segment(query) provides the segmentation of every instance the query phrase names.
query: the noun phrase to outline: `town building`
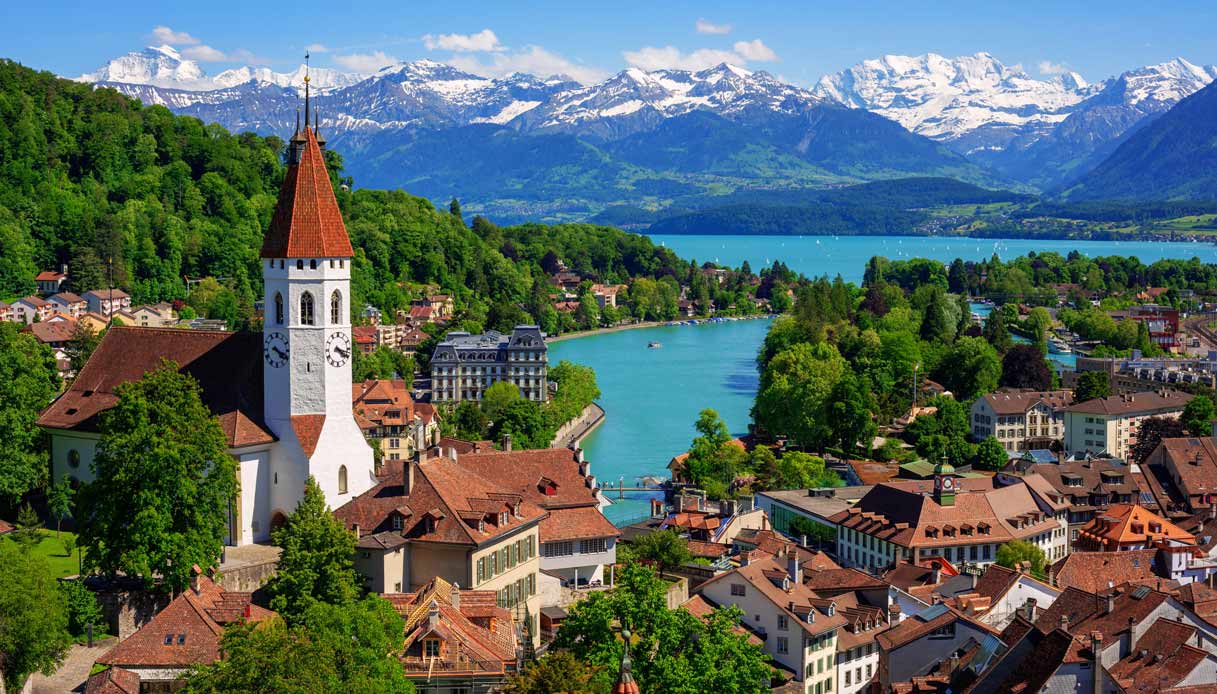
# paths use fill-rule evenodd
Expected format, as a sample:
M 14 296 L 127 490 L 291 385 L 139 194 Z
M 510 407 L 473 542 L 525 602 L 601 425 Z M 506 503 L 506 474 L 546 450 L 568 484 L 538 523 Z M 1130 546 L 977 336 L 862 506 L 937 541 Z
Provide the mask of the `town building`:
M 1071 542 L 1077 540 L 1078 530 L 1114 504 L 1141 503 L 1141 493 L 1132 470 L 1122 460 L 1103 458 L 1091 458 L 1080 460 L 1069 460 L 1058 463 L 1033 463 L 1025 459 L 1013 459 L 1006 469 L 1008 474 L 1021 475 L 1038 475 L 1049 483 L 1068 503 L 1068 520 Z
M 76 319 L 77 319 L 88 310 L 88 302 L 82 297 L 70 292 L 59 292 L 48 296 L 46 300 L 56 305 L 55 310 L 59 311 Z
M 165 302 L 154 304 L 138 306 L 129 310 L 134 325 L 142 327 L 165 327 L 177 325 L 178 316 L 171 303 Z
M 548 365 L 545 337 L 538 326 L 518 326 L 508 335 L 493 331 L 475 335 L 465 332 L 451 332 L 436 347 L 430 363 L 432 380 L 433 402 L 455 403 L 467 400 L 479 401 L 484 391 L 496 382 L 505 381 L 517 386 L 524 398 L 538 402 L 548 399 L 549 386 L 547 377 Z
M 119 312 L 129 311 L 132 305 L 131 298 L 127 293 L 120 289 L 114 288 L 91 290 L 86 292 L 83 296 L 88 305 L 88 311 L 96 313 L 109 318 Z
M 1076 545 L 1078 549 L 1090 551 L 1123 551 L 1149 549 L 1159 545 L 1195 547 L 1196 537 L 1167 520 L 1136 504 L 1117 504 L 1098 515 L 1080 529 Z
M 61 376 L 67 375 L 71 370 L 70 358 L 66 350 L 68 344 L 75 334 L 77 328 L 76 323 L 70 320 L 49 320 L 45 322 L 38 322 L 30 324 L 25 330 L 31 333 L 38 341 L 51 349 L 57 363 L 57 368 Z
M 798 517 L 825 527 L 835 538 L 838 524 L 831 519 L 852 507 L 873 489 L 872 485 L 829 488 L 786 490 L 773 490 L 756 493 L 755 498 L 757 507 L 765 511 L 774 529 L 788 536 L 797 536 L 790 524 Z
M 1176 351 L 1179 346 L 1178 334 L 1179 330 L 1179 311 L 1172 307 L 1155 304 L 1146 304 L 1132 307 L 1126 310 L 1109 312 L 1116 321 L 1127 320 L 1140 322 L 1146 325 L 1151 341 L 1168 353 Z
M 251 594 L 224 590 L 196 568 L 190 587 L 178 595 L 163 609 L 132 634 L 97 659 L 96 664 L 109 669 L 91 676 L 87 691 L 106 691 L 99 688 L 108 683 L 135 686 L 127 689 L 112 689 L 108 691 L 143 692 L 176 691 L 177 680 L 196 666 L 210 665 L 221 658 L 220 642 L 226 626 L 237 623 L 262 621 L 274 617 L 275 613 L 252 603 Z
M 1077 374 L 1093 371 L 1102 371 L 1108 374 L 1112 394 L 1119 395 L 1148 391 L 1175 384 L 1197 384 L 1212 388 L 1217 386 L 1217 352 L 1210 352 L 1204 357 L 1145 357 L 1137 350 L 1133 350 L 1131 357 L 1103 358 L 1077 356 L 1075 372 L 1065 371 L 1062 376 L 1066 381 L 1076 383 Z
M 538 591 L 540 525 L 549 513 L 522 496 L 460 466 L 452 449 L 417 460 L 384 462 L 377 484 L 336 509 L 333 514 L 358 536 L 356 565 L 371 592 L 394 593 L 418 591 L 436 577 L 480 591 L 495 591 L 498 605 L 510 609 L 517 620 L 536 619 L 541 606 Z M 539 646 L 539 625 L 533 622 L 530 633 Z
M 67 270 L 67 266 L 62 266 L 60 271 L 42 271 L 35 276 L 35 281 L 38 293 L 42 295 L 47 296 L 61 292 L 68 279 Z
M 995 561 L 998 546 L 1015 538 L 1033 543 L 1054 559 L 1068 553 L 1066 505 L 1039 476 L 1024 477 L 1004 486 L 993 478 L 959 478 L 949 465 L 939 465 L 932 483 L 927 481 L 892 482 L 875 486 L 854 506 L 828 519 L 837 526 L 837 561 L 846 567 L 858 567 L 874 572 L 901 562 L 920 564 L 932 557 L 942 557 L 957 567 L 968 567 L 977 572 Z
M 458 461 L 461 467 L 511 493 L 517 494 L 548 512 L 539 529 L 541 581 L 557 576 L 567 587 L 575 588 L 606 584 L 605 567 L 616 563 L 616 544 L 621 533 L 602 513 L 609 502 L 600 493 L 599 485 L 581 449 L 557 448 L 515 451 L 508 446 L 501 451 L 477 449 L 473 452 L 459 455 Z
M 99 417 L 117 403 L 116 389 L 123 383 L 137 380 L 168 358 L 199 382 L 203 402 L 220 421 L 230 453 L 238 462 L 239 495 L 230 512 L 229 544 L 238 545 L 264 541 L 298 504 L 309 476 L 315 478 L 332 509 L 376 484 L 372 451 L 353 415 L 351 397 L 350 261 L 353 253 L 330 183 L 318 137 L 306 126 L 291 137 L 284 181 L 261 252 L 266 312 L 262 333 L 112 326 L 69 388 L 42 413 L 38 424 L 50 433 L 53 479 L 66 475 L 84 483 L 91 480 Z M 89 300 L 107 300 L 108 289 Z
M 434 407 L 429 403 L 416 403 L 410 393 L 407 381 L 400 379 L 379 379 L 352 384 L 352 406 L 355 417 L 366 438 L 380 447 L 383 461 L 405 460 L 414 457 L 418 451 L 430 448 L 439 444 L 441 435 L 438 417 Z
M 1185 502 L 1188 510 L 1192 512 L 1206 511 L 1217 503 L 1217 438 L 1209 437 L 1163 439 L 1159 445 L 1146 459 L 1143 467 L 1164 469 Z
M 700 586 L 699 593 L 716 605 L 736 605 L 744 612 L 743 625 L 764 637 L 764 650 L 778 665 L 795 673 L 802 686 L 802 691 L 818 694 L 837 692 L 836 655 L 839 634 L 848 623 L 843 603 L 839 608 L 836 600 L 823 598 L 804 583 L 802 569 L 797 557 L 789 556 L 783 561 L 767 556 L 714 577 Z
M 881 692 L 894 691 L 892 686 L 936 674 L 949 680 L 958 668 L 957 653 L 973 649 L 977 650 L 967 667 L 982 670 L 1003 647 L 994 630 L 986 624 L 967 616 L 944 603 L 938 603 L 910 616 L 878 636 L 879 651 L 877 681 Z M 950 665 L 954 659 L 956 667 Z
M 377 347 L 376 340 L 377 329 L 373 326 L 354 326 L 351 330 L 356 351 L 361 354 L 367 355 L 375 351 Z
M 1194 397 L 1190 394 L 1171 390 L 1161 390 L 1098 398 L 1068 406 L 1064 409 L 1065 423 L 1064 449 L 1068 454 L 1079 455 L 1105 453 L 1117 458 L 1127 458 L 1130 446 L 1136 442 L 1137 429 L 1142 421 L 1150 417 L 1178 418 L 1189 401 Z
M 1007 451 L 1020 451 L 1049 448 L 1054 442 L 1059 442 L 1064 434 L 1064 418 L 1063 409 L 1072 401 L 1073 393 L 1069 390 L 1049 391 L 1003 391 L 984 395 L 976 399 L 971 408 L 971 431 L 973 439 L 980 441 L 991 436 L 997 439 Z
M 598 307 L 602 310 L 608 307 L 616 307 L 618 304 L 618 297 L 621 292 L 625 291 L 627 285 L 612 285 L 594 284 L 591 288 L 591 292 L 597 303 Z
M 1151 547 L 1147 549 L 1116 551 L 1074 551 L 1048 568 L 1049 581 L 1056 586 L 1071 587 L 1094 593 L 1125 583 L 1156 586 L 1162 584 L 1162 578 L 1155 569 L 1159 550 Z
M 489 694 L 500 691 L 507 678 L 518 669 L 520 640 L 510 611 L 498 605 L 496 593 L 492 591 L 466 590 L 437 577 L 415 592 L 385 595 L 405 621 L 405 648 L 400 657 L 406 676 L 420 692 L 435 692 L 439 694 Z
M 57 305 L 39 296 L 31 295 L 16 300 L 10 304 L 9 308 L 14 321 L 24 322 L 28 325 L 37 321 L 44 321 L 57 310 Z

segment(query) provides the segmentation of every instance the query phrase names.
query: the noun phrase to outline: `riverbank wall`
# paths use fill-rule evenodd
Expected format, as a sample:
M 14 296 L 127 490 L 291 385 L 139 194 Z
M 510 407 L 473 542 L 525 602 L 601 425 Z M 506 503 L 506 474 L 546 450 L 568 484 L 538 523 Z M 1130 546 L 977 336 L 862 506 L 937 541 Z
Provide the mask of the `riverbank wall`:
M 554 439 L 551 443 L 551 447 L 570 447 L 578 445 L 581 440 L 603 423 L 606 416 L 605 410 L 595 403 L 590 403 L 579 416 L 563 424 L 555 434 Z

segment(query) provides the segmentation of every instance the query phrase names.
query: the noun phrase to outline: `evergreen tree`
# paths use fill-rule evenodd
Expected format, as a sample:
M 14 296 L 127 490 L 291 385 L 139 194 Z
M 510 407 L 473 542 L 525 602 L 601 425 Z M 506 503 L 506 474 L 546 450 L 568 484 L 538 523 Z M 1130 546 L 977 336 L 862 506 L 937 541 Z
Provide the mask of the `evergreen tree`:
M 453 197 L 449 204 L 449 213 L 453 216 L 463 221 L 463 217 L 460 204 L 457 198 Z
M 359 596 L 359 577 L 354 568 L 356 538 L 330 511 L 326 504 L 324 494 L 311 475 L 306 483 L 303 496 L 286 523 L 272 534 L 273 542 L 282 549 L 277 571 L 266 587 L 272 596 L 271 607 L 291 623 L 296 623 L 313 606 L 319 603 L 340 606 L 350 605 Z

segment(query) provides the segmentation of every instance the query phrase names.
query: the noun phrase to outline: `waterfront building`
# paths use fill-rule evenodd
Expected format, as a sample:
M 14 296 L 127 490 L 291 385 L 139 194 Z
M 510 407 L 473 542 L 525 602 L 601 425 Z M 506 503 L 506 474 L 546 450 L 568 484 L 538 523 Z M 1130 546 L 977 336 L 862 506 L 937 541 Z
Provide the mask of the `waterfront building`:
M 971 407 L 971 431 L 973 439 L 980 441 L 991 436 L 997 438 L 1008 452 L 1047 448 L 1054 442 L 1059 442 L 1064 434 L 1064 418 L 1063 409 L 1072 401 L 1073 393 L 1069 390 L 1049 391 L 1003 391 L 984 395 L 976 400 Z
M 373 453 L 353 415 L 351 383 L 350 262 L 353 252 L 327 173 L 319 137 L 305 124 L 289 141 L 288 163 L 279 198 L 260 252 L 267 312 L 262 333 L 112 326 L 69 388 L 40 415 L 39 424 L 50 433 L 53 479 L 66 475 L 79 482 L 90 482 L 100 415 L 117 404 L 117 387 L 138 379 L 168 358 L 199 382 L 203 402 L 220 421 L 230 453 L 238 462 L 239 493 L 230 513 L 229 545 L 268 541 L 271 532 L 296 508 L 308 477 L 314 477 L 332 509 L 375 485 Z M 84 295 L 104 316 L 129 298 L 120 291 L 100 290 Z
M 540 526 L 549 513 L 517 493 L 462 467 L 451 449 L 417 460 L 384 462 L 377 484 L 336 509 L 333 514 L 358 536 L 355 564 L 373 593 L 416 592 L 437 577 L 475 590 L 495 592 L 498 606 L 510 609 L 516 621 L 534 620 L 530 627 L 535 645 L 539 645 L 539 625 L 535 622 L 542 603 L 538 594 Z
M 1133 350 L 1132 357 L 1101 358 L 1077 356 L 1076 371 L 1064 371 L 1062 376 L 1068 386 L 1076 383 L 1077 375 L 1089 371 L 1103 371 L 1108 374 L 1112 394 L 1121 395 L 1148 391 L 1174 384 L 1196 384 L 1213 388 L 1217 387 L 1217 352 L 1211 352 L 1202 357 L 1143 357 L 1138 350 Z
M 1151 340 L 1168 353 L 1176 351 L 1179 346 L 1178 334 L 1179 330 L 1179 311 L 1172 307 L 1155 304 L 1145 304 L 1120 311 L 1113 311 L 1109 314 L 1116 320 L 1130 320 L 1145 323 Z
M 823 694 L 837 691 L 836 661 L 838 634 L 849 622 L 845 613 L 846 603 L 824 598 L 804 583 L 802 567 L 797 556 L 787 556 L 782 560 L 765 556 L 730 571 L 719 574 L 701 585 L 697 591 L 714 605 L 736 605 L 744 612 L 743 625 L 764 638 L 764 650 L 780 666 L 793 672 L 802 685 L 801 691 Z
M 1178 418 L 1187 404 L 1194 396 L 1187 393 L 1165 389 L 1088 400 L 1065 408 L 1064 448 L 1067 454 L 1078 455 L 1105 453 L 1117 458 L 1126 458 L 1131 444 L 1135 443 L 1137 430 L 1141 422 L 1150 417 Z
M 543 403 L 548 397 L 548 360 L 544 334 L 536 325 L 520 325 L 508 335 L 493 331 L 475 335 L 465 332 L 451 332 L 436 347 L 430 363 L 434 402 L 456 403 L 467 400 L 480 401 L 485 390 L 495 383 L 505 381 L 517 386 L 524 398 Z
M 766 512 L 774 530 L 791 537 L 795 536 L 790 524 L 797 517 L 827 527 L 835 537 L 837 525 L 831 518 L 852 507 L 872 489 L 874 485 L 863 485 L 831 488 L 759 491 L 755 496 L 757 507 Z
M 967 567 L 976 572 L 995 561 L 997 546 L 1014 539 L 1025 540 L 1041 548 L 1050 559 L 1060 558 L 1068 552 L 1066 513 L 1067 505 L 1040 476 L 1031 475 L 1004 483 L 992 477 L 960 478 L 949 465 L 938 465 L 933 481 L 911 481 L 891 482 L 875 486 L 857 504 L 832 516 L 829 521 L 837 525 L 837 559 L 842 566 L 863 568 L 873 573 L 901 562 L 919 564 L 933 557 L 942 557 L 957 567 Z

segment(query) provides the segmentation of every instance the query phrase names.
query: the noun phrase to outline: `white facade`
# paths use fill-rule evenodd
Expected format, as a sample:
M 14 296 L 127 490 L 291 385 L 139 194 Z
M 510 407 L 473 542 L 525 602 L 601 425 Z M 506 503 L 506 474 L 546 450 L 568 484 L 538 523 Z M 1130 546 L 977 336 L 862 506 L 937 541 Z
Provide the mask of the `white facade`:
M 373 454 L 352 414 L 351 395 L 353 347 L 350 320 L 350 266 L 347 258 L 317 258 L 313 259 L 265 259 L 263 266 L 265 293 L 264 344 L 264 416 L 268 427 L 279 440 L 271 452 L 271 471 L 269 488 L 259 484 L 254 501 L 256 520 L 279 513 L 288 514 L 295 508 L 307 478 L 313 475 L 332 509 L 375 485 Z M 258 541 L 269 532 L 269 522 L 262 532 L 254 533 L 250 518 L 245 529 Z M 315 441 L 307 432 L 319 426 Z M 266 487 L 269 497 L 260 491 Z

